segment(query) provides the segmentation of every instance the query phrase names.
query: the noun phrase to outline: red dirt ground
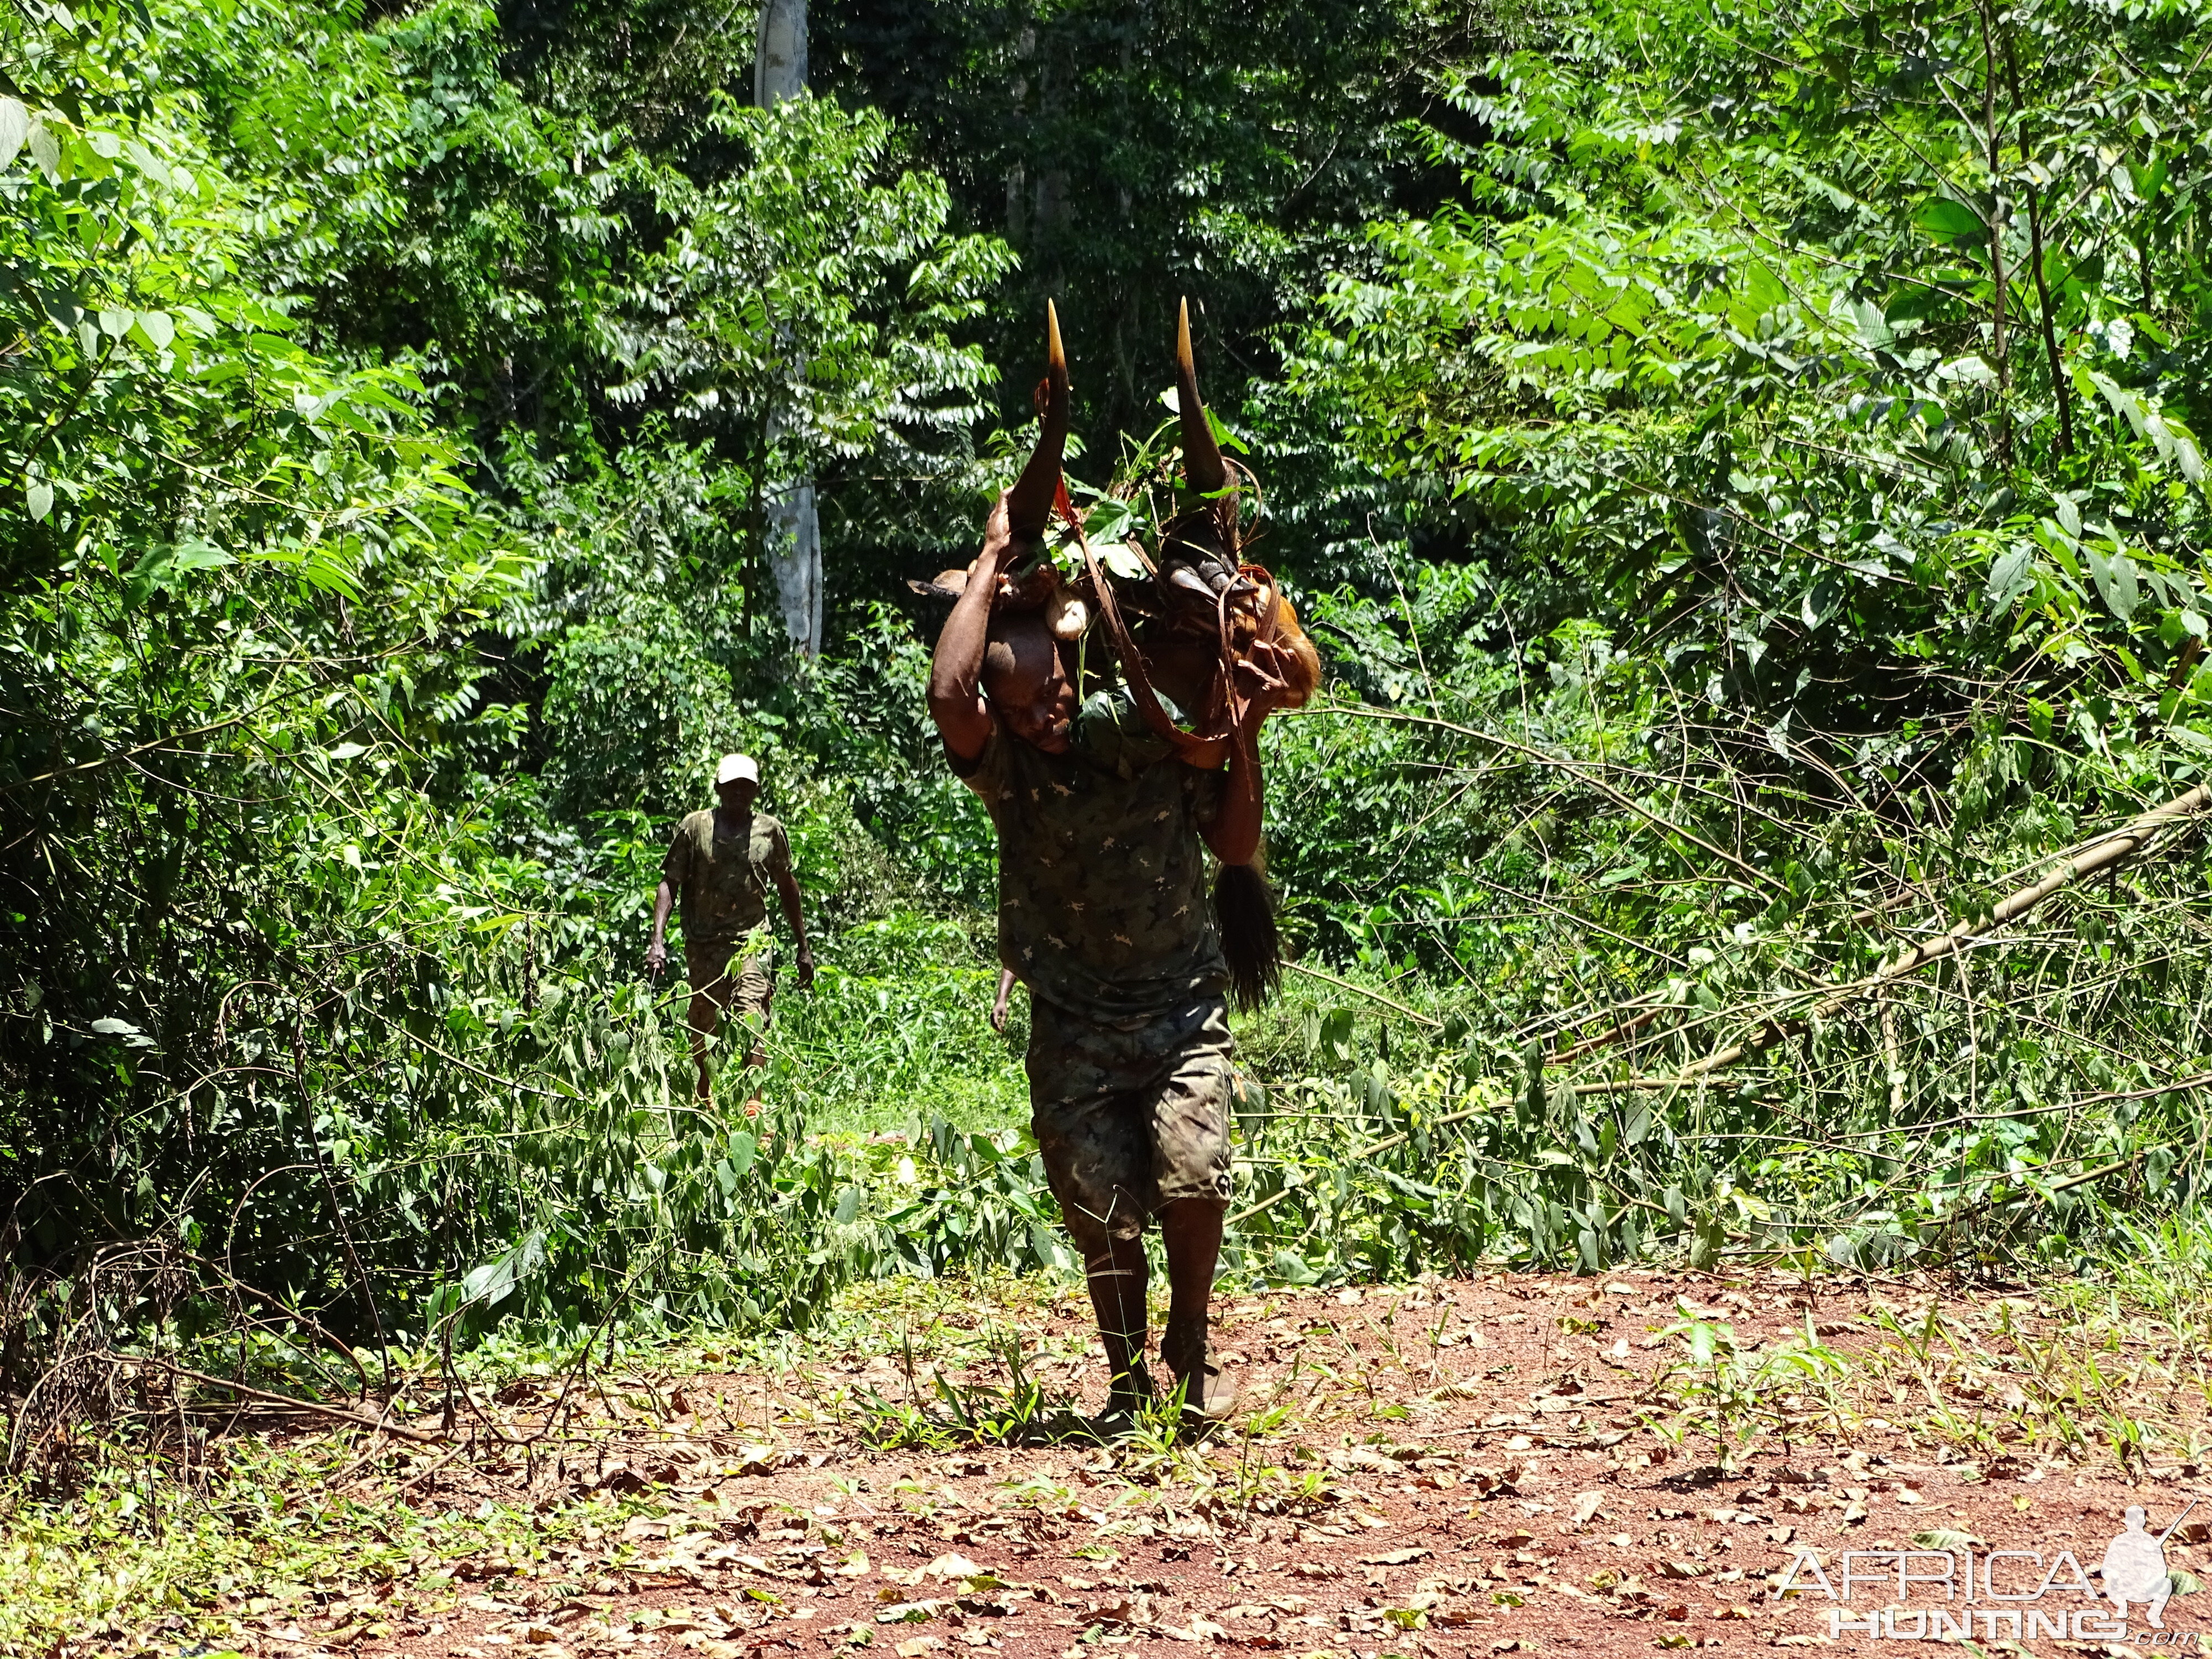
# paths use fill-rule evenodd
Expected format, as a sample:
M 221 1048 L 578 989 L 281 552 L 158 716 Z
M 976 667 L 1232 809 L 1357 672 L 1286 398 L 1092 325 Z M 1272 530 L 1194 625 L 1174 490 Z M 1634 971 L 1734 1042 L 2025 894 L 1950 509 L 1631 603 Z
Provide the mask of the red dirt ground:
M 527 1564 L 479 1561 L 448 1587 L 400 1580 L 326 1607 L 319 1620 L 272 1615 L 243 1647 L 255 1656 L 700 1655 L 713 1659 L 869 1649 L 914 1659 L 988 1648 L 1017 1659 L 1235 1649 L 1359 1659 L 1405 1656 L 1809 1647 L 1893 1654 L 1927 1609 L 1964 1616 L 1980 1652 L 2008 1650 L 2008 1606 L 2059 1618 L 2094 1607 L 2060 1554 L 2094 1576 L 2130 1504 L 2145 1505 L 2156 1531 L 2211 1486 L 2189 1462 L 2123 1466 L 2106 1449 L 2059 1459 L 2011 1380 L 2048 1369 L 2014 1334 L 2057 1336 L 2062 1322 L 2024 1297 L 1943 1295 L 1921 1286 L 1623 1272 L 1595 1279 L 1507 1277 L 1389 1290 L 1265 1293 L 1221 1304 L 1216 1340 L 1245 1394 L 1247 1429 L 1165 1470 L 1159 1456 L 1071 1444 L 878 1451 L 861 1443 L 859 1390 L 945 1412 L 924 1365 L 909 1376 L 894 1352 L 826 1354 L 791 1372 L 690 1376 L 657 1387 L 669 1409 L 605 1426 L 529 1490 L 542 1507 L 641 1489 L 666 1507 Z M 1786 1448 L 1771 1431 L 1725 1476 L 1694 1431 L 1675 1444 L 1644 1420 L 1674 1416 L 1680 1396 L 1655 1389 L 1655 1375 L 1682 1358 L 1677 1301 L 1731 1324 L 1743 1349 L 1806 1331 L 1852 1357 L 1853 1428 L 1807 1406 Z M 1899 1603 L 1891 1552 L 1943 1531 L 1946 1549 L 2039 1551 L 2042 1563 L 2002 1556 L 1972 1606 L 1922 1581 Z M 1073 1303 L 1011 1314 L 1047 1388 L 1097 1395 L 1101 1381 Z M 2136 1606 L 2124 1643 L 2089 1626 L 2062 1643 L 2031 1622 L 2021 1651 L 2199 1651 L 2198 1597 L 2183 1596 L 2155 1632 Z M 1813 1551 L 1834 1586 L 1852 1568 L 1851 1620 L 1903 1607 L 1898 1635 L 1829 1634 L 1831 1602 L 1815 1584 L 1779 1598 L 1775 1587 L 1799 1551 Z M 404 1491 L 417 1507 L 471 1508 L 521 1479 L 461 1461 Z M 2168 1566 L 2212 1576 L 2211 1500 L 2166 1545 Z M 1935 1305 L 1947 1330 L 1947 1364 L 1912 1358 L 1883 1313 L 1911 1324 Z M 1005 1382 L 976 1332 L 969 1382 Z M 2168 1407 L 2203 1411 L 2203 1388 L 2168 1391 Z M 2051 1570 L 2056 1582 L 2038 1601 L 1992 1601 L 2032 1589 Z

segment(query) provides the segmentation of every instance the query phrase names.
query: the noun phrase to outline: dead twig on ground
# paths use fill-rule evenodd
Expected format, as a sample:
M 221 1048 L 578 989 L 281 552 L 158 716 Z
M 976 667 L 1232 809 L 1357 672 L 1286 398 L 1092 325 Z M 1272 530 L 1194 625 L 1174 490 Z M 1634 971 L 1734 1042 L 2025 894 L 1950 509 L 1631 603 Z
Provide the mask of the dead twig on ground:
M 228 1391 L 239 1396 L 319 1416 L 356 1428 L 383 1432 L 423 1445 L 442 1444 L 438 1437 L 379 1419 L 366 1419 L 343 1408 L 254 1388 L 237 1382 L 216 1377 L 155 1357 L 114 1356 L 119 1363 L 141 1368 L 156 1367 L 173 1376 L 210 1389 Z

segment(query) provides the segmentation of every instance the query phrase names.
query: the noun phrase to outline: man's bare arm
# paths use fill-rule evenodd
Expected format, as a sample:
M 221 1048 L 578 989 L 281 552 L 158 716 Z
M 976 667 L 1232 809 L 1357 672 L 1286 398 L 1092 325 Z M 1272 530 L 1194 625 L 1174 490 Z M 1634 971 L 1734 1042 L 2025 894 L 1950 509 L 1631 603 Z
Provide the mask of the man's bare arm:
M 674 896 L 669 883 L 664 878 L 657 886 L 653 915 L 651 939 L 647 954 L 647 964 L 649 974 L 656 979 L 665 969 L 667 957 L 664 935 L 666 921 L 674 902 Z
M 815 964 L 807 942 L 801 906 L 801 895 L 793 874 L 787 868 L 775 872 L 773 878 L 778 890 L 785 916 L 795 943 L 799 986 L 801 990 L 811 988 L 814 978 Z
M 981 678 L 988 638 L 991 601 L 1000 572 L 1013 544 L 1007 526 L 1006 501 L 1003 495 L 988 522 L 983 550 L 939 636 L 933 659 L 928 696 L 931 713 L 950 751 L 964 762 L 980 757 L 990 736 L 992 716 L 981 694 Z
M 1237 757 L 1230 761 L 1226 787 L 1216 818 L 1201 831 L 1209 848 L 1224 864 L 1249 864 L 1257 854 L 1264 818 L 1264 783 L 1260 767 Z
M 1224 864 L 1249 864 L 1258 853 L 1264 821 L 1264 780 L 1258 759 L 1258 739 L 1262 721 L 1279 704 L 1287 687 L 1279 672 L 1274 647 L 1264 642 L 1253 646 L 1250 659 L 1239 665 L 1240 690 L 1249 697 L 1238 743 L 1231 745 L 1226 787 L 1216 819 L 1201 831 L 1208 846 Z

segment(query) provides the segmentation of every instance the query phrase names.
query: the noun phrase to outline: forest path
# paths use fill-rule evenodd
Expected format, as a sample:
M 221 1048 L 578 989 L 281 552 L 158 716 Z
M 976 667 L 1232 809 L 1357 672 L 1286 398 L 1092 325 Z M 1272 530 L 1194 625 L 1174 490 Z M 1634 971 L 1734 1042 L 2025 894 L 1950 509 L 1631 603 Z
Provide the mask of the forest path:
M 895 1292 L 796 1367 L 605 1378 L 554 1468 L 457 1460 L 423 1481 L 447 1452 L 410 1453 L 392 1468 L 418 1511 L 532 1503 L 540 1545 L 478 1556 L 327 1602 L 312 1620 L 276 1612 L 239 1641 L 253 1655 L 702 1654 L 707 1659 L 872 1648 L 915 1659 L 978 1647 L 1019 1656 L 1186 1652 L 1209 1645 L 1305 1655 L 1375 1656 L 1831 1646 L 1831 1608 L 1855 1620 L 1899 1606 L 1899 1639 L 1938 1611 L 1982 1642 L 2063 1632 L 2111 1653 L 2198 1643 L 2194 1598 L 2174 1601 L 2161 1635 L 2133 1608 L 2132 1649 L 2118 1645 L 2068 1561 L 2094 1578 L 2130 1503 L 2161 1529 L 2209 1484 L 2192 1463 L 2113 1453 L 2110 1433 L 2183 1447 L 2202 1438 L 2206 1390 L 2166 1355 L 2156 1333 L 2033 1298 L 1890 1282 L 1622 1272 L 1592 1279 L 1507 1276 L 1389 1289 L 1277 1292 L 1225 1298 L 1218 1343 L 1251 1404 L 1237 1429 L 1198 1449 L 1143 1436 L 1122 1444 L 1001 1444 L 958 1430 L 955 1411 L 1006 1419 L 1010 1339 L 1048 1402 L 1098 1392 L 1097 1364 L 1073 1297 L 1030 1291 L 995 1302 L 950 1285 Z M 501 1389 L 492 1406 L 514 1431 L 542 1421 L 559 1377 Z M 2166 1544 L 2168 1566 L 2210 1575 L 2211 1500 Z M 1830 1601 L 1808 1568 L 1786 1601 L 1773 1590 L 1800 1551 L 1813 1551 L 1838 1595 L 1852 1551 L 1850 1604 Z M 1691 1319 L 1732 1332 L 1702 1364 L 1691 1360 Z M 1893 1638 L 1844 1631 L 1833 1646 L 1887 1651 Z M 1917 1551 L 1900 1601 L 1893 1551 Z M 1981 1572 L 1970 1605 L 1962 1576 L 1969 1551 Z M 1717 1427 L 1736 1468 L 1715 1467 Z

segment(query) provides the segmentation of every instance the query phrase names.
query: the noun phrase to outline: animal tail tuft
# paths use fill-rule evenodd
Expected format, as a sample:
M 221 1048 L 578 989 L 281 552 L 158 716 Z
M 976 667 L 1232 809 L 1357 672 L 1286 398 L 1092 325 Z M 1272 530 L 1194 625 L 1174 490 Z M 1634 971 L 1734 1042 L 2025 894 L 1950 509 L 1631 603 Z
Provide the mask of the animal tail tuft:
M 1254 864 L 1223 865 L 1215 883 L 1213 901 L 1224 951 L 1230 969 L 1231 995 L 1237 1007 L 1247 1012 L 1257 1011 L 1279 991 L 1282 972 L 1281 941 L 1276 921 L 1273 895 L 1263 873 Z

